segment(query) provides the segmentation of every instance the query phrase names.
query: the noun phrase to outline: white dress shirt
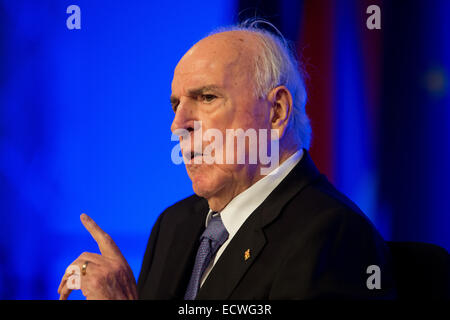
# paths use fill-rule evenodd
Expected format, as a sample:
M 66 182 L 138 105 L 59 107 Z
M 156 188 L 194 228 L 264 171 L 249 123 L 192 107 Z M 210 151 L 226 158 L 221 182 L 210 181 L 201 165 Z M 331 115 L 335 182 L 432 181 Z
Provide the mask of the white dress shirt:
M 219 249 L 202 276 L 201 285 L 202 285 L 213 267 L 236 233 L 255 209 L 261 205 L 261 204 L 289 173 L 301 159 L 303 155 L 303 150 L 301 149 L 288 158 L 278 167 L 244 191 L 231 200 L 227 205 L 219 214 L 225 227 L 229 234 L 228 238 Z M 206 219 L 205 225 L 207 226 L 212 217 L 212 212 L 211 208 Z

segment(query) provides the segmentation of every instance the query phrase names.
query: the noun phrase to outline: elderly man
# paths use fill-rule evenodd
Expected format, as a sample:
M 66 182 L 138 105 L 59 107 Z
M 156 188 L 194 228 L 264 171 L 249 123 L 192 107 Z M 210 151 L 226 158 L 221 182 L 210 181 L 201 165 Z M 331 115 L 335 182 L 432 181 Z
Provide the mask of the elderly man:
M 305 112 L 306 92 L 295 60 L 282 38 L 251 25 L 214 33 L 195 44 L 181 59 L 174 72 L 171 101 L 174 112 L 172 131 L 179 135 L 181 148 L 195 195 L 182 200 L 165 210 L 154 225 L 148 244 L 137 285 L 128 265 L 113 241 L 86 214 L 80 217 L 99 245 L 101 255 L 85 252 L 72 264 L 82 269 L 81 290 L 88 299 L 240 299 L 391 298 L 394 292 L 389 255 L 384 241 L 356 205 L 335 189 L 316 169 L 307 151 L 310 140 L 309 122 Z M 230 129 L 255 130 L 269 134 L 257 136 L 257 144 L 246 139 L 244 164 L 234 161 L 205 161 L 205 146 L 199 148 L 195 136 L 200 123 L 202 130 L 214 129 L 222 133 L 226 141 L 237 137 L 225 134 Z M 260 148 L 262 142 L 271 145 L 275 140 L 280 149 L 268 148 L 280 166 L 266 174 L 262 173 L 263 165 L 260 158 L 250 164 L 248 153 L 253 148 Z M 214 150 L 216 160 L 224 158 L 237 149 L 225 143 Z M 63 300 L 70 294 L 66 273 L 58 290 Z

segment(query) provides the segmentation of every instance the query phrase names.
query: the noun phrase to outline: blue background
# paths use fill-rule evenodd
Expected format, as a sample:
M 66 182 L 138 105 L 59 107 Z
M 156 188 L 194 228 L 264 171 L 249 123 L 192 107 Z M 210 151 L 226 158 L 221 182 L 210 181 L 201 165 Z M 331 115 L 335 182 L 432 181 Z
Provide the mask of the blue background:
M 176 201 L 193 193 L 183 165 L 173 165 L 170 158 L 172 146 L 170 126 L 173 114 L 169 101 L 172 74 L 177 62 L 188 48 L 216 27 L 231 23 L 233 2 L 217 0 L 212 8 L 207 1 L 87 1 L 2 1 L 0 5 L 1 59 L 0 117 L 1 121 L 0 152 L 1 229 L 0 254 L 0 297 L 11 299 L 53 299 L 59 297 L 56 291 L 65 268 L 84 251 L 98 251 L 96 244 L 79 220 L 79 215 L 84 211 L 115 239 L 137 277 L 151 227 L 160 212 Z M 68 30 L 66 26 L 66 8 L 74 2 L 81 8 L 81 30 Z M 76 293 L 71 298 L 82 297 Z
M 190 46 L 216 28 L 234 23 L 244 15 L 265 14 L 292 40 L 303 46 L 299 32 L 303 17 L 309 13 L 302 8 L 305 1 L 235 1 L 226 0 L 162 1 L 62 1 L 2 0 L 0 8 L 0 299 L 58 299 L 57 288 L 66 267 L 84 251 L 98 251 L 97 246 L 79 220 L 81 212 L 87 213 L 115 240 L 137 277 L 151 227 L 161 210 L 192 193 L 191 184 L 182 165 L 173 165 L 170 155 L 175 142 L 170 141 L 170 126 L 173 116 L 169 101 L 172 74 L 177 62 Z M 377 1 L 382 7 L 383 45 L 380 52 L 383 62 L 376 122 L 365 110 L 367 97 L 360 29 L 356 16 L 365 16 L 357 0 L 321 1 L 323 8 L 334 2 L 333 19 L 329 23 L 334 33 L 330 53 L 333 62 L 334 120 L 336 126 L 329 141 L 313 140 L 312 153 L 319 144 L 333 145 L 338 152 L 332 154 L 333 174 L 330 179 L 361 206 L 387 240 L 433 242 L 450 250 L 450 194 L 448 184 L 450 180 L 450 26 L 446 17 L 450 11 L 450 1 L 411 1 L 406 4 Z M 68 30 L 66 7 L 76 3 L 81 9 L 81 30 Z M 369 136 L 367 126 L 377 126 L 377 140 Z M 319 162 L 319 168 L 325 172 L 332 170 Z M 73 292 L 71 299 L 83 298 L 79 292 Z M 314 87 L 314 78 L 308 86 Z

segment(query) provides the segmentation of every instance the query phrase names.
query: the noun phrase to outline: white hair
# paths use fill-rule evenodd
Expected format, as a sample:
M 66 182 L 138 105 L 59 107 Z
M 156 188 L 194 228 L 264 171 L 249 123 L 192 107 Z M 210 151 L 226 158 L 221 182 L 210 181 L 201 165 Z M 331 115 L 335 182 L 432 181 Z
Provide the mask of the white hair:
M 311 138 L 311 129 L 310 122 L 305 110 L 307 96 L 303 74 L 303 70 L 301 70 L 292 47 L 274 25 L 267 21 L 259 19 L 252 19 L 243 22 L 236 26 L 221 28 L 213 31 L 210 35 L 230 31 L 241 31 L 250 32 L 257 37 L 261 45 L 261 51 L 254 57 L 255 83 L 256 94 L 258 98 L 266 98 L 268 93 L 274 88 L 278 86 L 283 85 L 287 87 L 291 94 L 293 99 L 293 109 L 289 125 L 290 129 L 295 131 L 296 135 L 300 139 L 301 147 L 309 149 Z M 268 31 L 259 27 L 260 23 L 270 26 L 277 34 Z

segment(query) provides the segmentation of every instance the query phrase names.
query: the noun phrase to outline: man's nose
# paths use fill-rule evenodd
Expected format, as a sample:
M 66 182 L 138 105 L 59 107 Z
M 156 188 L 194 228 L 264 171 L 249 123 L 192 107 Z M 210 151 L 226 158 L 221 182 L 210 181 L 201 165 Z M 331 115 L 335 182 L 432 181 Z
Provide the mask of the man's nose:
M 194 122 L 196 119 L 193 108 L 187 104 L 185 103 L 180 102 L 175 113 L 175 116 L 172 123 L 171 127 L 171 131 L 175 134 L 176 134 L 176 130 L 184 129 L 190 132 L 194 130 Z

